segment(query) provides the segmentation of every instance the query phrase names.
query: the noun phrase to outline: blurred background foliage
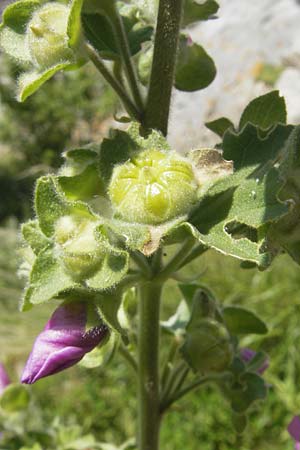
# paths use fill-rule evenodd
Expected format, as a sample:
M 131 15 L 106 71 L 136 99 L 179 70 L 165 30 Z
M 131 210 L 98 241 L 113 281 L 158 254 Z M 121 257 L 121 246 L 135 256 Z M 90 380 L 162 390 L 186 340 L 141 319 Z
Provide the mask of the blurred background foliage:
M 0 188 L 1 195 L 0 212 L 0 360 L 5 363 L 13 380 L 17 381 L 36 335 L 43 327 L 54 306 L 36 308 L 31 312 L 18 314 L 18 301 L 22 294 L 22 282 L 17 278 L 18 255 L 17 251 L 19 223 L 30 216 L 34 182 L 39 175 L 55 169 L 61 164 L 61 152 L 70 147 L 101 139 L 118 107 L 117 99 L 87 64 L 81 71 L 56 76 L 24 104 L 17 103 L 13 97 L 13 82 L 10 75 L 17 76 L 17 69 L 1 56 L 0 67 Z M 299 268 L 288 258 L 278 257 L 271 269 L 262 273 L 255 270 L 241 270 L 237 261 L 210 252 L 188 267 L 183 275 L 190 278 L 200 275 L 201 281 L 212 288 L 221 302 L 243 305 L 257 312 L 268 324 L 270 332 L 266 337 L 246 338 L 242 345 L 264 350 L 270 355 L 271 365 L 265 376 L 270 386 L 268 400 L 252 412 L 249 425 L 242 439 L 237 442 L 232 427 L 230 409 L 216 388 L 208 386 L 184 398 L 166 415 L 161 437 L 163 450 L 288 450 L 294 447 L 285 429 L 292 416 L 300 412 L 300 394 L 298 390 L 300 375 L 300 310 L 299 293 L 300 283 Z M 25 414 L 0 417 L 0 432 L 5 430 L 0 439 L 0 450 L 94 450 L 98 448 L 94 442 L 113 442 L 118 445 L 135 434 L 136 389 L 134 375 L 120 358 L 116 357 L 109 366 L 92 370 L 76 367 L 39 382 L 30 389 L 32 396 L 30 408 Z M 164 319 L 173 313 L 180 299 L 180 293 L 171 282 L 164 292 L 163 315 Z
M 24 103 L 17 102 L 14 97 L 15 85 L 15 80 L 18 76 L 18 68 L 7 58 L 1 55 L 0 64 L 0 190 L 1 194 L 0 213 L 0 223 L 12 215 L 22 221 L 31 216 L 31 201 L 34 182 L 41 175 L 48 172 L 61 165 L 62 161 L 61 153 L 69 147 L 86 144 L 92 140 L 99 140 L 106 128 L 106 119 L 110 118 L 118 105 L 117 97 L 102 81 L 91 65 L 86 65 L 79 71 L 58 74 L 55 78 L 46 83 L 44 87 Z

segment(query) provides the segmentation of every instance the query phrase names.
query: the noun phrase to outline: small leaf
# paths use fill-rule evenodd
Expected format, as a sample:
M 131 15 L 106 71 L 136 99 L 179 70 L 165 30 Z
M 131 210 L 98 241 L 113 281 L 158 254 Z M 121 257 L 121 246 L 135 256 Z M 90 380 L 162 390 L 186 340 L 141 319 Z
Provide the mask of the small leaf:
M 264 322 L 259 318 L 252 312 L 248 310 L 241 307 L 235 306 L 227 306 L 223 308 L 222 314 L 224 321 L 230 333 L 234 335 L 245 334 L 267 334 L 268 330 Z
M 225 117 L 221 117 L 221 118 L 208 122 L 205 123 L 205 126 L 212 131 L 222 138 L 226 131 L 231 128 L 234 129 L 234 125 L 233 124 L 229 119 Z
M 194 0 L 186 0 L 184 7 L 183 26 L 186 26 L 198 21 L 208 20 L 211 16 L 217 13 L 219 6 L 217 2 L 213 0 L 207 0 L 201 3 Z
M 261 129 L 266 130 L 273 126 L 277 125 L 279 123 L 286 124 L 286 111 L 285 102 L 284 98 L 279 96 L 279 91 L 273 91 L 257 98 L 250 102 L 243 112 L 240 120 L 239 127 L 241 129 L 248 123 L 253 123 L 251 124 L 256 125 Z
M 9 384 L 2 393 L 0 397 L 0 408 L 4 411 L 8 413 L 13 413 L 20 412 L 27 408 L 29 404 L 30 400 L 29 392 L 25 386 L 18 384 Z
M 3 13 L 3 24 L 11 28 L 15 31 L 20 34 L 25 33 L 27 24 L 32 15 L 35 10 L 41 6 L 41 0 L 21 0 L 13 3 L 7 6 Z
M 36 186 L 35 201 L 35 207 L 41 229 L 46 236 L 51 237 L 54 233 L 57 220 L 63 216 L 74 214 L 91 220 L 95 220 L 95 216 L 91 212 L 86 204 L 79 202 L 69 202 L 59 190 L 55 177 L 49 176 L 44 176 L 39 179 Z
M 58 296 L 63 292 L 69 289 L 79 287 L 78 283 L 75 283 L 71 276 L 67 274 L 59 261 L 53 256 L 53 250 L 50 248 L 40 252 L 35 261 L 30 276 L 29 284 L 26 290 L 23 310 L 27 309 L 30 304 L 38 304 L 46 302 Z
M 212 59 L 199 44 L 189 43 L 188 37 L 182 36 L 180 42 L 179 51 L 176 68 L 175 81 L 175 87 L 179 90 L 191 92 L 206 88 L 214 79 L 216 75 L 216 68 Z
M 24 239 L 34 252 L 36 254 L 37 254 L 52 242 L 42 233 L 40 229 L 37 221 L 30 221 L 24 224 L 23 224 L 21 229 Z
M 263 379 L 258 375 L 251 372 L 247 372 L 241 376 L 241 382 L 244 384 L 239 388 L 232 390 L 231 403 L 232 408 L 236 413 L 241 414 L 247 411 L 247 410 L 255 401 L 265 399 L 267 392 L 267 388 Z
M 71 48 L 73 48 L 77 46 L 79 42 L 81 31 L 81 12 L 84 0 L 72 0 L 71 4 L 70 5 L 70 16 L 69 14 L 67 33 L 69 37 L 69 41 L 68 43 Z
M 115 37 L 115 33 L 108 17 L 99 13 L 93 14 L 82 14 L 82 20 L 83 26 L 86 37 L 93 46 L 99 53 L 102 58 L 111 60 L 115 60 L 121 57 L 120 52 Z M 131 55 L 133 56 L 141 50 L 141 46 L 143 42 L 150 40 L 154 29 L 150 26 L 137 28 L 138 29 L 133 28 L 134 24 L 123 18 Z
M 113 291 L 100 294 L 95 297 L 95 303 L 98 309 L 100 316 L 111 329 L 125 337 L 126 337 L 126 333 L 121 325 L 118 317 L 118 313 L 121 306 L 122 300 L 122 296 L 120 292 Z
M 91 200 L 92 198 L 96 198 L 96 196 L 103 196 L 106 194 L 102 180 L 100 179 L 96 165 L 89 165 L 83 172 L 77 175 L 71 176 L 57 176 L 58 183 L 64 193 L 68 199 L 72 201 L 83 200 Z
M 65 63 L 60 63 L 42 72 L 32 71 L 34 72 L 26 72 L 21 75 L 18 80 L 18 86 L 17 99 L 22 102 L 24 101 L 41 87 L 46 81 L 50 79 L 53 75 L 62 70 L 70 70 L 78 67 L 79 66 L 71 62 L 63 62 Z
M 128 128 L 126 132 L 119 130 L 112 130 L 111 135 L 108 139 L 104 139 L 101 145 L 99 162 L 100 176 L 108 183 L 111 177 L 113 169 L 115 166 L 125 162 L 132 157 L 136 155 L 143 150 L 151 149 L 155 148 L 157 150 L 168 150 L 170 147 L 166 140 L 160 132 L 154 130 L 145 137 L 140 135 L 140 124 L 136 123 L 132 123 Z
M 101 290 L 105 290 L 111 288 L 117 284 L 123 279 L 126 274 L 128 270 L 128 262 L 129 258 L 128 253 L 121 250 L 113 249 L 110 251 L 114 253 L 107 253 L 104 258 L 100 268 L 95 274 L 86 281 L 87 286 L 93 289 Z

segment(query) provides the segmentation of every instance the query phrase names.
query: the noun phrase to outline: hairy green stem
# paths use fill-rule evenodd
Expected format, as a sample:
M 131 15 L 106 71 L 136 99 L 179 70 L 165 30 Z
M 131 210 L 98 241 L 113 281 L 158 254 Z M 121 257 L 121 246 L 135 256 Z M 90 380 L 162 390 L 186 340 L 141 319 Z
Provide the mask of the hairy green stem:
M 95 49 L 89 44 L 85 45 L 86 52 L 89 58 L 104 78 L 107 81 L 117 94 L 122 102 L 128 114 L 133 118 L 140 121 L 140 113 L 132 101 L 128 96 L 125 90 L 118 80 L 117 81 L 111 72 L 107 68 Z
M 180 28 L 183 4 L 183 0 L 160 0 L 155 40 L 153 60 L 147 102 L 145 120 L 145 127 L 159 130 L 165 135 L 167 135 L 172 88 L 173 87 L 178 44 L 178 39 Z
M 135 68 L 132 62 L 130 50 L 128 41 L 124 26 L 122 19 L 114 2 L 112 0 L 112 4 L 111 13 L 112 11 L 111 19 L 114 29 L 122 59 L 126 75 L 131 92 L 137 108 L 141 114 L 144 108 L 143 100 L 141 94 L 138 83 Z
M 139 319 L 138 342 L 138 446 L 138 450 L 159 450 L 160 407 L 159 384 L 159 330 L 160 300 L 162 288 L 162 284 L 148 281 L 143 284 L 139 287 Z

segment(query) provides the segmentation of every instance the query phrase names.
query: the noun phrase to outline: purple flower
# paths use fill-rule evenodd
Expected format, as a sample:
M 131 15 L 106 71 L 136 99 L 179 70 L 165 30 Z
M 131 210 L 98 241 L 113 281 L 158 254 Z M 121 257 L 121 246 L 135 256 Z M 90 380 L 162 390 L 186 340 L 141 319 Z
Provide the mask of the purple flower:
M 6 371 L 2 363 L 0 363 L 0 395 L 4 390 L 6 387 L 6 386 L 10 384 L 10 380 Z
M 295 415 L 289 424 L 287 429 L 290 435 L 295 441 L 295 450 L 300 450 L 300 417 Z
M 106 336 L 108 332 L 108 328 L 103 325 L 86 331 L 87 313 L 87 308 L 85 303 L 73 303 L 58 307 L 41 333 L 37 337 L 21 378 L 21 383 L 31 384 L 42 378 L 59 372 L 75 364 L 81 360 L 87 352 L 89 352 L 101 342 Z
M 255 357 L 256 353 L 257 352 L 249 348 L 243 348 L 240 350 L 240 354 L 241 358 L 246 364 L 250 362 Z M 261 365 L 257 370 L 258 375 L 262 375 L 264 372 L 269 366 L 269 362 L 268 358 L 266 358 Z

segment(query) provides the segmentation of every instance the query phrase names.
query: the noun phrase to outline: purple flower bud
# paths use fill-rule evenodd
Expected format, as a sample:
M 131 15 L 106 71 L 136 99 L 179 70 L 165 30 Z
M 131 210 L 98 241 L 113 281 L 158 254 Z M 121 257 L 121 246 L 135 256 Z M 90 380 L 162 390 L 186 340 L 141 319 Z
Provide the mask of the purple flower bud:
M 86 332 L 87 314 L 87 308 L 85 303 L 73 303 L 58 307 L 41 333 L 37 337 L 21 378 L 21 383 L 31 384 L 42 378 L 59 372 L 75 364 L 81 360 L 87 352 L 89 352 L 101 342 L 106 337 L 108 330 L 107 326 L 94 327 Z
M 2 363 L 0 363 L 0 395 L 4 390 L 6 387 L 6 386 L 10 384 L 10 380 L 6 371 Z
M 256 353 L 257 352 L 249 348 L 242 348 L 240 352 L 241 359 L 247 364 L 248 363 L 255 357 Z M 257 369 L 257 373 L 260 375 L 262 375 L 269 366 L 269 361 L 267 357 L 263 362 L 261 366 Z
M 300 446 L 298 445 L 300 442 L 300 417 L 295 415 L 289 424 L 287 429 L 290 435 L 296 442 L 295 446 L 296 450 L 298 449 L 297 446 L 297 444 L 300 449 Z

